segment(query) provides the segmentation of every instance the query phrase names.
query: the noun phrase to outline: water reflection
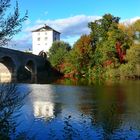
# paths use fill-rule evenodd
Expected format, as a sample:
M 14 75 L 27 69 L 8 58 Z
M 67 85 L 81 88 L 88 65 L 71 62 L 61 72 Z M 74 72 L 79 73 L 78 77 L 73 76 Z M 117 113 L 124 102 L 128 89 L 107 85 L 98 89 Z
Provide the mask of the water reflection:
M 54 111 L 53 113 L 54 108 L 54 104 L 51 102 L 47 102 L 37 101 L 33 103 L 34 111 L 34 116 L 37 118 L 43 117 L 47 119 L 49 118 L 53 118 L 54 116 Z
M 47 120 L 51 119 L 49 118 L 54 118 L 55 114 L 54 116 L 54 110 L 55 106 L 53 96 L 53 90 L 51 89 L 51 85 L 50 87 L 48 86 L 49 87 L 37 85 L 33 88 L 31 88 L 32 92 L 32 94 L 30 96 L 31 101 L 33 108 L 33 114 L 35 118 L 43 118 Z M 47 90 L 48 92 L 48 93 L 46 92 Z
M 26 121 L 35 123 L 28 123 L 28 125 L 31 125 L 30 130 L 30 134 L 35 135 L 36 139 L 43 140 L 51 140 L 55 139 L 62 140 L 75 140 L 79 139 L 83 140 L 88 139 L 90 140 L 101 139 L 109 140 L 114 139 L 140 139 L 140 110 L 139 108 L 140 104 L 139 83 L 132 82 L 127 84 L 102 87 L 82 87 L 50 85 L 28 85 L 28 88 L 32 89 L 32 93 L 30 94 L 28 102 L 25 107 L 23 112 L 27 114 L 32 111 L 33 116 L 31 118 L 31 115 L 26 118 Z M 32 105 L 32 109 L 28 109 L 31 107 Z
M 15 132 L 16 132 L 17 129 L 16 129 L 19 122 L 16 121 L 18 117 L 20 114 L 20 110 L 24 103 L 24 99 L 28 95 L 27 91 L 26 94 L 21 93 L 18 89 L 18 86 L 14 84 L 0 84 L 0 139 L 3 140 L 3 139 L 7 140 L 11 138 L 13 138 L 13 140 L 16 136 Z

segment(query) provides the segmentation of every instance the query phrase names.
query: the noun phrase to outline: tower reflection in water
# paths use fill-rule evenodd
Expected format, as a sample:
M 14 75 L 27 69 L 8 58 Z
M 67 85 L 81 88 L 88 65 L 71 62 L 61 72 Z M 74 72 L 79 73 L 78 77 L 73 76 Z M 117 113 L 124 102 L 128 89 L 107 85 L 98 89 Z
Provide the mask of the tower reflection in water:
M 45 86 L 42 88 L 39 87 L 41 86 L 34 86 L 36 87 L 32 88 L 33 95 L 32 93 L 33 98 L 32 96 L 33 102 L 32 100 L 33 108 L 33 113 L 35 118 L 43 118 L 47 120 L 55 117 L 54 111 L 55 107 L 54 99 L 53 94 L 53 88 L 52 90 L 51 86 L 46 86 L 45 88 Z
M 54 104 L 51 102 L 39 101 L 35 101 L 34 104 L 34 116 L 37 118 L 41 118 L 39 117 L 43 118 L 47 118 L 45 119 L 50 118 L 54 118 Z

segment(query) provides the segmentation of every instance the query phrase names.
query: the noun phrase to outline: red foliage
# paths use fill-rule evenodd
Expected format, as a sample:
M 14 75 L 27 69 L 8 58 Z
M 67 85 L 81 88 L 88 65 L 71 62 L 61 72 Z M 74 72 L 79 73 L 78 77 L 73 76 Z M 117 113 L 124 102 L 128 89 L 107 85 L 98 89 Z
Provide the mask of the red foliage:
M 126 54 L 127 53 L 123 51 L 121 47 L 121 43 L 119 42 L 117 42 L 115 48 L 116 46 L 116 50 L 121 64 L 122 63 L 124 62 L 124 58 Z
M 124 60 L 126 54 L 126 51 L 123 51 L 121 47 L 122 44 L 118 41 L 115 46 L 117 54 L 118 54 L 119 60 L 121 64 L 122 62 L 123 64 Z M 114 62 L 112 60 L 108 60 L 104 62 L 103 66 L 105 67 L 112 64 Z

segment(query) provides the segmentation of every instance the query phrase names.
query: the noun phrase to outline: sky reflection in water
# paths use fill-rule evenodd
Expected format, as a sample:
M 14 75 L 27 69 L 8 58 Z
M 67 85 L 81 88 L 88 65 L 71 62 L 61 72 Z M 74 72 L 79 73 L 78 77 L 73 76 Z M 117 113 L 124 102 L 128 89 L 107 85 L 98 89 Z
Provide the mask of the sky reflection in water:
M 127 84 L 102 87 L 65 86 L 55 85 L 39 85 L 35 84 L 31 85 L 27 85 L 27 84 L 19 86 L 20 90 L 25 91 L 30 90 L 32 91 L 26 100 L 25 104 L 22 108 L 22 114 L 18 121 L 22 122 L 18 127 L 18 131 L 25 131 L 29 136 L 33 136 L 37 139 L 42 140 L 54 140 L 86 140 L 84 139 L 93 140 L 98 140 L 103 139 L 107 140 L 114 139 L 140 139 L 140 92 L 139 94 L 140 89 L 139 82 L 132 82 Z

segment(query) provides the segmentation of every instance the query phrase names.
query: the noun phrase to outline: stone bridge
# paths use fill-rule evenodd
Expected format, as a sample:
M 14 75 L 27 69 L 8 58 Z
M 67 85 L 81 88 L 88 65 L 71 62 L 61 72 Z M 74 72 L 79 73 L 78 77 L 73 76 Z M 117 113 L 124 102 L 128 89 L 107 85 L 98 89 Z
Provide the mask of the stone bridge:
M 0 47 L 0 82 L 20 81 L 29 80 L 34 81 L 32 82 L 36 81 L 39 73 L 40 72 L 45 68 L 46 63 L 46 59 L 42 58 L 44 57 L 34 55 L 32 54 L 19 51 L 6 48 Z

